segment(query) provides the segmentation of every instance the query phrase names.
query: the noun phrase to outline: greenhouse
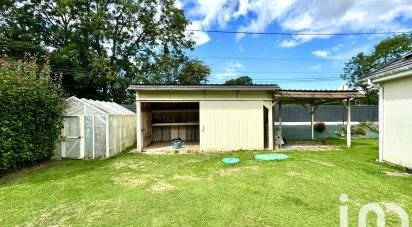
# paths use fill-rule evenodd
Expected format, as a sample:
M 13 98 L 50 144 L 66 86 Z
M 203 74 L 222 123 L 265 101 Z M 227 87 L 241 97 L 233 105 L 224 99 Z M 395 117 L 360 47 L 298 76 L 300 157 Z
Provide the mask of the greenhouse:
M 88 159 L 105 158 L 113 156 L 136 143 L 136 117 L 133 112 L 116 103 L 91 100 L 87 99 L 80 99 L 75 97 L 71 97 L 65 100 L 66 108 L 63 117 L 63 127 L 61 136 L 61 140 L 57 147 L 55 155 L 56 158 Z

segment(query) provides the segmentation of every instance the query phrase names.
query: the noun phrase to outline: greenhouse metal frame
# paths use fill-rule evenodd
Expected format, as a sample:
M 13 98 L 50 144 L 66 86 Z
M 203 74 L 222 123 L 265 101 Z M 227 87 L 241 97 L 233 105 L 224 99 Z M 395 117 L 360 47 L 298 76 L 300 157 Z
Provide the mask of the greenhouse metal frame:
M 65 100 L 66 108 L 63 117 L 63 125 L 60 144 L 57 147 L 55 157 L 60 158 L 85 159 L 107 158 L 115 155 L 136 143 L 136 118 L 135 113 L 114 102 L 106 102 L 74 97 L 71 97 Z

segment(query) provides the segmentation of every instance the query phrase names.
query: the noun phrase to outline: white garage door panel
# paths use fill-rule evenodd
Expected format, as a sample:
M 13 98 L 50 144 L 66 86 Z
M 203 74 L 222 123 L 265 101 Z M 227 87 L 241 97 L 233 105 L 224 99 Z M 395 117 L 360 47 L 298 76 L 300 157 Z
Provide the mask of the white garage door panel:
M 263 149 L 264 144 L 263 137 L 263 101 L 200 101 L 200 146 L 201 150 L 228 150 L 251 149 Z

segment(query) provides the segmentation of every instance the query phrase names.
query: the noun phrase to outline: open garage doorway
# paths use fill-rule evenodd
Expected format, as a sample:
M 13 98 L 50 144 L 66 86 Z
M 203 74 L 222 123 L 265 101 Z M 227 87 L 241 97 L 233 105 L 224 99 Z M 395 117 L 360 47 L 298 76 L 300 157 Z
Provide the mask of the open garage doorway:
M 176 139 L 180 139 L 184 142 L 181 151 L 195 151 L 199 150 L 199 102 L 145 102 L 141 104 L 142 122 L 143 152 L 162 152 L 173 151 L 172 140 Z

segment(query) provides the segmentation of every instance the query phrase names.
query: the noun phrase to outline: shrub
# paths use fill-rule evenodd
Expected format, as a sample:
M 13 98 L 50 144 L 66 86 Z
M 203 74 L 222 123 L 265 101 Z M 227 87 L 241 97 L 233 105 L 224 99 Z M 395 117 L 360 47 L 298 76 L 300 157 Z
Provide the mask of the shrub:
M 341 127 L 341 131 L 346 135 L 347 131 L 347 127 L 348 126 L 344 125 Z M 351 125 L 351 134 L 355 134 L 356 130 L 355 126 Z
M 63 108 L 63 94 L 59 84 L 54 81 L 50 75 L 50 71 L 47 63 L 43 67 L 39 67 L 35 59 L 30 59 L 22 61 L 14 61 L 4 58 L 0 58 L 0 163 L 0 174 L 39 162 L 50 158 L 53 154 L 56 142 L 60 133 Z
M 363 127 L 359 127 L 355 130 L 355 134 L 362 135 L 366 135 L 366 131 Z
M 367 128 L 373 132 L 378 133 L 379 133 L 379 128 L 377 124 L 373 122 L 368 121 L 364 121 L 360 123 L 360 126 L 364 128 Z
M 314 126 L 314 130 L 318 132 L 323 132 L 326 128 L 326 126 L 324 122 L 317 122 Z

